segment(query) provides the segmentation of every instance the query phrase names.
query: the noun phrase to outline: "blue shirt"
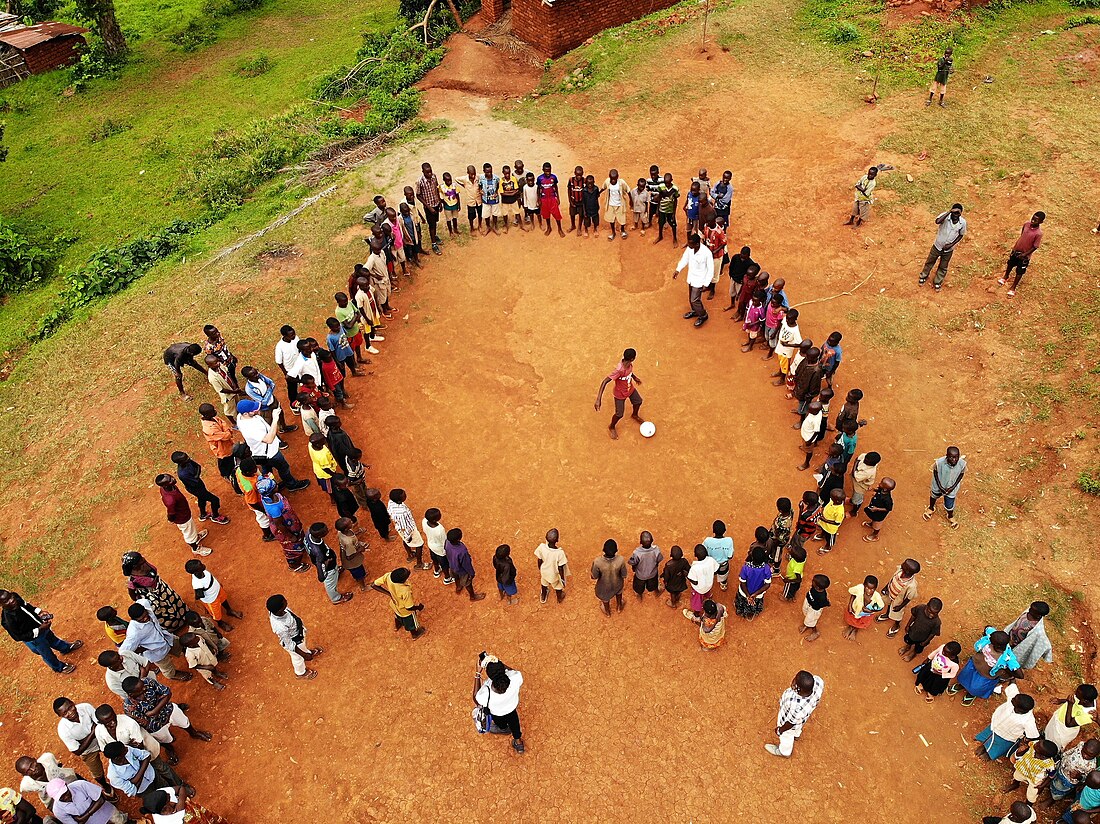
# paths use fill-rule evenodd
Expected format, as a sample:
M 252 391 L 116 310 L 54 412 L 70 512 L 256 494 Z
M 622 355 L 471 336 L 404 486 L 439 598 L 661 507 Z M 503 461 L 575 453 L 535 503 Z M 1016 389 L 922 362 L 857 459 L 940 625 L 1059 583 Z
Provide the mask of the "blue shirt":
M 717 538 L 712 536 L 707 538 L 702 542 L 707 551 L 709 556 L 713 558 L 720 564 L 728 562 L 732 557 L 734 553 L 734 542 L 732 537 Z
M 716 211 L 721 214 L 727 217 L 730 209 L 733 193 L 733 188 L 732 184 L 725 184 L 724 181 L 720 181 L 712 187 L 712 194 L 715 204 Z
M 126 763 L 121 766 L 108 759 L 106 772 L 109 783 L 126 795 L 131 797 L 142 794 L 154 780 L 155 773 L 151 766 L 144 772 L 139 784 L 135 784 L 134 780 L 146 759 L 150 758 L 151 754 L 147 751 L 126 746 Z
M 178 466 L 177 474 L 180 481 L 186 489 L 196 495 L 206 491 L 205 485 L 201 478 L 201 466 L 193 460 L 188 463 Z
M 699 201 L 699 196 L 689 192 L 686 196 L 685 205 L 687 214 L 690 219 L 695 219 L 698 217 Z
M 829 359 L 826 357 L 827 353 L 833 353 L 832 359 L 826 368 L 827 374 L 832 374 L 840 364 L 843 356 L 841 345 L 832 346 L 826 342 L 822 347 L 822 362 L 825 362 Z
M 480 176 L 479 181 L 482 191 L 482 197 L 485 204 L 493 205 L 498 203 L 499 199 L 498 195 L 500 178 L 495 176 L 489 180 L 484 176 Z
M 354 357 L 354 353 L 350 346 L 345 331 L 341 331 L 327 334 L 327 339 L 328 347 L 337 361 L 343 361 Z
M 266 409 L 274 405 L 275 401 L 274 396 L 275 383 L 270 379 L 260 373 L 256 381 L 246 381 L 244 389 L 247 397 L 261 404 L 261 408 Z
M 767 289 L 764 302 L 764 306 L 769 306 L 773 293 L 773 287 L 769 285 Z M 789 302 L 784 290 L 784 292 L 780 292 L 782 299 L 782 304 L 784 307 L 789 308 Z

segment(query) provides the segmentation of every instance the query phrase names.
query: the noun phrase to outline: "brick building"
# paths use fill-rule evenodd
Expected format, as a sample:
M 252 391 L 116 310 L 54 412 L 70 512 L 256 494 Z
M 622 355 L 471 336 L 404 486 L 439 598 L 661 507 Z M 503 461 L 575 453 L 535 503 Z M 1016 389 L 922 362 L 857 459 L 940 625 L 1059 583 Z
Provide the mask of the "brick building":
M 580 45 L 591 36 L 605 29 L 617 26 L 673 5 L 679 0 L 552 0 L 548 3 L 544 0 L 482 0 L 481 16 L 489 22 L 494 22 L 511 9 L 512 33 L 530 44 L 540 52 L 550 57 L 557 57 Z
M 78 60 L 85 43 L 83 36 L 87 29 L 59 22 L 48 22 L 30 26 L 18 26 L 0 30 L 0 88 L 18 81 L 29 75 L 42 73 L 73 64 Z

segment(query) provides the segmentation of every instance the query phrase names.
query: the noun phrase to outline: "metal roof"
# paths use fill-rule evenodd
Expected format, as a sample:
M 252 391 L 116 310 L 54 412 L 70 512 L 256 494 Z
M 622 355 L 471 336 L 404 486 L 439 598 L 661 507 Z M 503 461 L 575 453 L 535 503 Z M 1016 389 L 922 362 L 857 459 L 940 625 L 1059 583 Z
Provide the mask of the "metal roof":
M 58 22 L 49 22 L 40 24 L 13 29 L 0 31 L 0 42 L 18 50 L 23 51 L 56 38 L 69 35 L 77 35 L 85 33 L 89 29 Z

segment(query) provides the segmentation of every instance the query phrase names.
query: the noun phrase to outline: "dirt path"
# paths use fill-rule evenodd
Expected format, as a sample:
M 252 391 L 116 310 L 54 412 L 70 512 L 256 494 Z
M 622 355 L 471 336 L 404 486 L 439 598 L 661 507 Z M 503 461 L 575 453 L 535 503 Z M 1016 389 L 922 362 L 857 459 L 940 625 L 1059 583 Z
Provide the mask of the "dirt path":
M 749 243 L 772 274 L 785 276 L 795 303 L 836 294 L 874 272 L 863 292 L 806 307 L 802 329 L 816 340 L 844 328 L 845 358 L 837 386 L 867 391 L 859 448 L 884 454 L 883 473 L 899 480 L 895 512 L 880 546 L 864 544 L 857 522 L 845 524 L 837 552 L 806 567 L 833 578 L 833 602 L 816 645 L 799 638 L 800 605 L 781 602 L 774 586 L 764 614 L 751 625 L 733 617 L 726 647 L 703 654 L 687 621 L 657 601 L 629 602 L 625 613 L 605 619 L 592 596 L 587 568 L 608 536 L 628 555 L 640 530 L 651 530 L 661 548 L 694 546 L 717 517 L 728 522 L 741 558 L 757 524 L 770 524 L 777 496 L 798 497 L 805 488 L 788 402 L 766 382 L 772 365 L 738 352 L 742 334 L 713 303 L 712 321 L 699 331 L 682 319 L 686 290 L 670 276 L 679 250 L 635 236 L 625 242 L 519 233 L 452 243 L 394 298 L 400 309 L 369 377 L 350 383 L 358 403 L 347 426 L 373 465 L 368 478 L 382 489 L 405 486 L 416 514 L 438 505 L 448 527 L 462 526 L 490 600 L 473 606 L 424 572 L 414 579 L 430 634 L 415 644 L 392 632 L 385 602 L 369 594 L 335 610 L 311 575 L 292 576 L 234 500 L 230 528 L 211 527 L 216 550 L 209 562 L 248 616 L 233 636 L 232 688 L 214 698 L 200 682 L 177 690 L 216 743 L 182 745 L 183 772 L 213 809 L 236 821 L 325 819 L 416 822 L 508 816 L 533 821 L 613 819 L 628 811 L 643 821 L 728 821 L 732 818 L 848 821 L 852 810 L 879 810 L 901 821 L 963 821 L 990 807 L 989 778 L 968 755 L 969 739 L 986 722 L 990 706 L 926 705 L 912 694 L 910 673 L 880 629 L 841 641 L 844 590 L 870 572 L 885 581 L 906 555 L 924 562 L 921 598 L 936 594 L 945 601 L 945 639 L 974 640 L 973 572 L 939 548 L 940 524 L 921 521 L 929 462 L 971 427 L 964 408 L 945 409 L 940 399 L 963 378 L 940 372 L 906 345 L 884 346 L 862 323 L 881 290 L 916 300 L 898 281 L 908 264 L 888 244 L 897 227 L 876 217 L 861 234 L 839 227 L 848 188 L 886 127 L 874 111 L 832 116 L 799 105 L 828 84 L 784 72 L 739 71 L 736 55 L 712 56 L 722 84 L 708 95 L 708 111 L 766 111 L 731 130 L 700 130 L 696 112 L 674 103 L 644 135 L 623 127 L 614 110 L 592 115 L 588 126 L 548 135 L 496 119 L 460 71 L 427 83 L 428 115 L 451 121 L 451 132 L 437 144 L 399 146 L 344 185 L 327 213 L 303 217 L 281 235 L 302 252 L 256 274 L 238 259 L 214 276 L 235 280 L 261 318 L 292 299 L 313 330 L 361 249 L 353 216 L 380 190 L 391 196 L 427 157 L 438 172 L 523 157 L 531 169 L 549 158 L 563 174 L 578 161 L 600 171 L 613 164 L 634 178 L 656 158 L 683 182 L 700 166 L 737 169 L 733 243 Z M 90 642 L 78 676 L 59 685 L 23 656 L 5 662 L 24 692 L 0 736 L 5 754 L 55 747 L 49 704 L 57 689 L 96 704 L 107 697 L 92 657 L 102 647 L 89 605 L 124 599 L 116 549 L 148 531 L 147 552 L 169 581 L 186 594 L 179 537 L 148 490 L 128 478 L 128 496 L 109 516 L 95 564 L 48 600 Z M 520 759 L 499 739 L 479 739 L 471 729 L 469 691 L 475 656 L 487 648 L 526 674 L 521 709 L 529 752 Z M 591 400 L 624 346 L 637 347 L 647 413 L 658 435 L 646 442 L 628 425 L 613 444 Z M 825 699 L 789 763 L 771 760 L 760 746 L 773 731 L 777 699 L 799 667 L 825 677 Z M 296 683 L 264 620 L 263 599 L 282 590 L 326 650 L 316 682 Z M 560 527 L 575 576 L 565 605 L 538 605 L 533 549 L 550 526 Z M 499 542 L 511 544 L 523 599 L 511 609 L 496 601 L 488 559 Z M 257 330 L 230 306 L 211 321 L 253 345 L 249 353 L 266 367 L 270 323 Z M 374 540 L 367 567 L 376 575 L 404 561 L 399 546 Z M 294 500 L 305 522 L 334 517 L 320 491 L 312 489 Z M 309 471 L 300 436 L 291 436 L 290 460 L 301 473 Z M 696 54 L 663 75 L 669 83 L 694 75 Z M 126 310 L 141 318 L 152 297 L 136 296 Z M 177 443 L 206 458 L 191 429 Z

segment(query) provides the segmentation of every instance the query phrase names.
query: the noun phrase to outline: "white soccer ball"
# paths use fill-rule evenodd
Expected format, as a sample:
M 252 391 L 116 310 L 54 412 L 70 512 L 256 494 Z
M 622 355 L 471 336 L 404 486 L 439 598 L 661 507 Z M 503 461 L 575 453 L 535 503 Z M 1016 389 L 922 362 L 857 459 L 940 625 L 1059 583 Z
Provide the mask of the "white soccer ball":
M 640 425 L 640 433 L 647 438 L 651 438 L 655 433 L 656 429 L 655 424 L 650 421 L 646 421 Z

